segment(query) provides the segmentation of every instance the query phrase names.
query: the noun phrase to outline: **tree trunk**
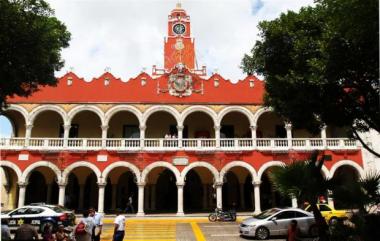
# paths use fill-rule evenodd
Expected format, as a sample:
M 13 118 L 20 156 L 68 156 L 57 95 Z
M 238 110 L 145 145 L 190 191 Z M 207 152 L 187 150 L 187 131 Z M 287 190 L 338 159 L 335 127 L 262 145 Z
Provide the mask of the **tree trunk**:
M 317 227 L 318 225 L 319 239 L 321 241 L 328 241 L 330 240 L 328 230 L 328 226 L 325 219 L 322 215 L 315 202 L 311 202 L 313 203 L 310 203 L 311 207 L 311 209 L 313 212 L 316 223 Z

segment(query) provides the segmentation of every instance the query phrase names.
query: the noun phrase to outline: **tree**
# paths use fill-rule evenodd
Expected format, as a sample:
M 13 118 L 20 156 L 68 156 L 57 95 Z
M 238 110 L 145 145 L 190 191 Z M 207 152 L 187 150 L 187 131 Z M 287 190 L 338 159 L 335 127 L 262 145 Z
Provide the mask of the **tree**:
M 290 11 L 271 21 L 261 21 L 259 25 L 261 39 L 255 43 L 250 55 L 245 55 L 242 61 L 242 70 L 250 75 L 255 72 L 265 77 L 266 84 L 265 105 L 273 107 L 274 111 L 289 120 L 297 128 L 305 128 L 314 133 L 318 132 L 325 124 L 340 127 L 350 127 L 350 131 L 353 137 L 357 138 L 370 152 L 379 157 L 380 155 L 365 144 L 358 134 L 371 129 L 380 132 L 379 48 L 379 9 L 377 0 L 317 0 L 315 6 L 302 8 L 298 13 Z
M 269 176 L 273 186 L 282 195 L 291 198 L 295 197 L 297 200 L 309 203 L 312 211 L 313 211 L 315 220 L 319 230 L 319 236 L 321 241 L 325 241 L 328 240 L 328 226 L 317 206 L 317 201 L 320 195 L 324 195 L 329 188 L 329 181 L 323 177 L 321 170 L 324 160 L 324 156 L 318 159 L 318 152 L 314 152 L 309 160 L 303 161 L 297 161 L 290 164 L 279 167 L 274 167 Z
M 61 57 L 60 52 L 62 48 L 68 47 L 70 38 L 70 34 L 66 29 L 65 25 L 54 16 L 54 12 L 44 0 L 0 0 L 0 105 L 0 112 L 6 105 L 7 98 L 16 95 L 26 97 L 37 91 L 40 86 L 50 85 L 55 86 L 57 81 L 53 72 L 62 68 L 64 63 Z

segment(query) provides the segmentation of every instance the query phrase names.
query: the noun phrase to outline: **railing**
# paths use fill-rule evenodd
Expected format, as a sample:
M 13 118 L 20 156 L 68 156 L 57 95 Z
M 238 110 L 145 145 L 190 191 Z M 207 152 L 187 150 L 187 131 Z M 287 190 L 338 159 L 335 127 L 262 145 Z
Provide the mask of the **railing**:
M 23 149 L 40 150 L 90 150 L 98 150 L 102 149 L 120 151 L 140 151 L 144 150 L 151 151 L 173 151 L 178 150 L 201 151 L 216 151 L 220 150 L 229 151 L 255 150 L 270 151 L 303 150 L 322 150 L 329 149 L 333 150 L 360 149 L 356 140 L 345 138 L 328 138 L 324 139 L 316 138 L 294 138 L 290 139 L 282 138 L 260 138 L 254 139 L 248 138 L 210 139 L 212 138 L 192 139 L 173 139 L 155 138 L 135 139 L 113 138 L 102 139 L 100 138 L 70 138 L 66 139 L 62 138 L 0 138 L 0 150 L 19 150 Z

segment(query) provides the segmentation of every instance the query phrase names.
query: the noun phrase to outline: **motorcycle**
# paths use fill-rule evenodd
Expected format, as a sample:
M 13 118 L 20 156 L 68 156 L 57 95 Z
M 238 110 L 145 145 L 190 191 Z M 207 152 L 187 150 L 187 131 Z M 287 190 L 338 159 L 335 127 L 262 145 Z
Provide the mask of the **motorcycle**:
M 236 221 L 236 211 L 232 210 L 228 211 L 223 211 L 222 209 L 216 208 L 214 212 L 210 214 L 209 215 L 208 217 L 209 221 L 213 222 L 220 221 Z

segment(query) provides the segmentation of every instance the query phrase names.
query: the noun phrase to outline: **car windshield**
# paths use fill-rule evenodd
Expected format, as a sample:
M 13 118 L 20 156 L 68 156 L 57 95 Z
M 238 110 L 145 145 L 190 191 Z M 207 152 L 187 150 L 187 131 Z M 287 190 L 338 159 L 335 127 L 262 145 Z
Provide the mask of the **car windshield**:
M 279 211 L 280 211 L 280 209 L 274 208 L 266 210 L 265 211 L 255 216 L 254 217 L 254 218 L 259 219 L 264 219 L 269 217 L 273 215 Z
M 61 206 L 50 206 L 48 207 L 58 213 L 63 213 L 61 212 L 69 211 L 69 210 Z

